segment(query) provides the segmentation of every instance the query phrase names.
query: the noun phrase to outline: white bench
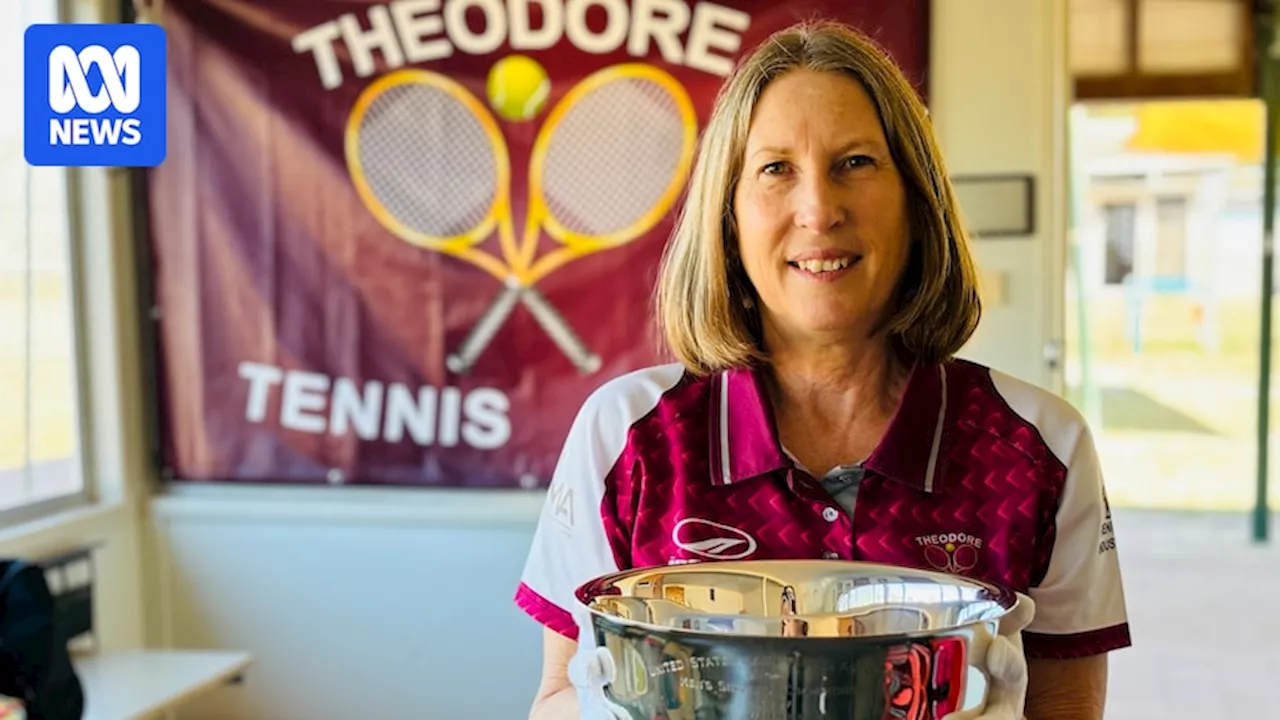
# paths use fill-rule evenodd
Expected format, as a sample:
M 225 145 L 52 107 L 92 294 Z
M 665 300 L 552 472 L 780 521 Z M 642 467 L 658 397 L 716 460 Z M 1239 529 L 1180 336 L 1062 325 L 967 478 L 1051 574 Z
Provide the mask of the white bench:
M 251 656 L 246 652 L 191 650 L 141 650 L 133 651 L 97 652 L 73 656 L 73 662 L 84 688 L 86 706 L 83 720 L 140 720 L 152 718 L 238 678 L 251 662 Z

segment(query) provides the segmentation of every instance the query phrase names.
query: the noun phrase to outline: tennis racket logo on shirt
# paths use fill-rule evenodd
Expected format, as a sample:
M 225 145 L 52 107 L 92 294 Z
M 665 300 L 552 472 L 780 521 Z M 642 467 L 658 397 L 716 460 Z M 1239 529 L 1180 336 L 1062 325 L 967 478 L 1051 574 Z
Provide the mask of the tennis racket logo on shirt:
M 947 536 L 937 542 L 924 544 L 924 556 L 929 565 L 934 568 L 951 574 L 962 575 L 977 566 L 979 559 L 979 551 L 982 545 L 982 540 L 961 533 Z
M 441 74 L 419 69 L 395 71 L 374 82 L 359 95 L 348 121 L 345 152 L 352 181 L 362 202 L 387 230 L 407 243 L 466 261 L 495 277 L 504 286 L 445 363 L 454 373 L 468 373 L 504 324 L 518 302 L 524 306 L 567 358 L 584 374 L 595 372 L 602 362 L 536 287 L 536 283 L 572 261 L 631 242 L 647 233 L 665 217 L 681 192 L 692 161 L 697 131 L 696 115 L 689 94 L 673 76 L 650 65 L 633 63 L 607 67 L 581 80 L 550 110 L 534 141 L 529 164 L 527 213 L 520 232 L 512 212 L 510 155 L 502 130 L 487 107 L 461 84 Z M 543 232 L 557 243 L 553 251 L 537 256 Z M 499 254 L 480 247 L 497 232 Z

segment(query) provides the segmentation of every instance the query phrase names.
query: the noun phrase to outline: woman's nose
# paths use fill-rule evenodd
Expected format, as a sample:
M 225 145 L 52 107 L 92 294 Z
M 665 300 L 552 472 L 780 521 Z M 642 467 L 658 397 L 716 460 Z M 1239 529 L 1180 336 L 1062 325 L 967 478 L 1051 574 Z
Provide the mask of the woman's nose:
M 795 188 L 795 224 L 803 229 L 816 233 L 825 233 L 842 223 L 845 218 L 845 210 L 842 206 L 839 195 L 830 178 L 811 176 Z

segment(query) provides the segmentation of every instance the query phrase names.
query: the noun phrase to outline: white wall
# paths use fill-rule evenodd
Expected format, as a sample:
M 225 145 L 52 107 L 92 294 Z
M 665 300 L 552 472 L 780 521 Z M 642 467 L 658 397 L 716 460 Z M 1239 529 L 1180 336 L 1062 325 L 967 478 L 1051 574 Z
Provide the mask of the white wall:
M 181 717 L 226 720 L 241 718 L 284 720 L 311 718 L 512 718 L 524 716 L 536 685 L 541 632 L 511 602 L 542 497 L 541 493 L 488 494 L 315 488 L 312 492 L 199 487 L 188 495 L 163 498 L 154 503 L 154 528 L 163 592 L 153 606 L 166 623 L 169 645 L 251 649 L 255 662 L 244 685 L 226 689 Z
M 368 491 L 346 488 L 291 489 L 187 487 L 152 502 L 153 567 L 157 581 L 147 602 L 159 645 L 246 648 L 256 657 L 245 684 L 222 689 L 182 714 L 182 718 L 287 720 L 322 717 L 484 720 L 522 717 L 535 685 L 539 656 L 539 630 L 510 604 L 541 499 L 541 493 Z M 1055 335 L 1060 325 L 1060 278 L 1053 276 L 1062 250 L 1059 194 L 1062 187 L 1060 138 L 1065 109 L 1062 52 L 1066 24 L 1060 0 L 940 0 L 934 5 L 934 111 L 953 172 L 1029 171 L 1037 175 L 1039 232 L 1031 239 L 984 242 L 978 250 L 982 263 L 1007 273 L 1010 294 L 1004 307 L 993 307 L 969 354 L 1034 381 L 1045 381 L 1036 329 Z
M 952 176 L 1028 174 L 1034 177 L 1034 234 L 974 240 L 975 255 L 988 286 L 1005 290 L 1002 296 L 986 294 L 982 324 L 962 355 L 1042 386 L 1062 391 L 1062 368 L 1052 369 L 1045 361 L 1045 344 L 1063 339 L 1063 324 L 1067 174 L 1065 156 L 1069 91 L 1066 65 L 1067 17 L 1065 0 L 935 0 L 933 7 L 932 117 Z

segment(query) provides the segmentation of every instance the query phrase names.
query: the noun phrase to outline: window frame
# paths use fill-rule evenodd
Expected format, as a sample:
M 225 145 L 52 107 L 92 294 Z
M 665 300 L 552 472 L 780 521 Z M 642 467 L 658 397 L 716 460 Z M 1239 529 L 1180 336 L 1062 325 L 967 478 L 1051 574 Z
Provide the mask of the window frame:
M 1120 74 L 1071 74 L 1075 99 L 1080 101 L 1152 99 L 1186 97 L 1256 97 L 1259 93 L 1258 53 L 1255 27 L 1259 0 L 1221 0 L 1233 3 L 1241 9 L 1242 37 L 1245 41 L 1237 67 L 1233 71 L 1194 73 L 1161 73 L 1143 72 L 1138 67 L 1140 27 L 1140 0 L 1125 0 L 1127 25 L 1126 41 L 1127 69 Z
M 1139 271 L 1140 246 L 1137 229 L 1139 219 L 1140 207 L 1137 200 L 1127 199 L 1108 199 L 1098 207 L 1103 221 L 1103 258 L 1101 278 L 1101 286 L 1105 288 L 1121 288 L 1127 286 Z M 1128 213 L 1128 241 L 1130 254 L 1129 263 L 1129 273 L 1125 278 L 1118 281 L 1110 281 L 1108 254 L 1112 248 L 1112 217 L 1123 213 Z
M 1159 281 L 1179 280 L 1184 283 L 1190 275 L 1190 245 L 1191 234 L 1189 226 L 1192 212 L 1192 199 L 1189 195 L 1174 191 L 1157 193 L 1152 199 L 1152 207 L 1154 223 L 1152 258 L 1152 276 Z M 1171 255 L 1166 255 L 1171 250 L 1179 265 L 1177 274 L 1163 274 L 1161 264 Z M 1177 208 L 1176 221 L 1166 224 L 1166 218 L 1164 214 L 1166 208 Z M 1165 231 L 1172 231 L 1176 236 L 1176 240 L 1169 237 Z
M 38 521 L 93 505 L 99 500 L 94 474 L 90 472 L 91 426 L 89 419 L 89 377 L 84 306 L 84 270 L 83 247 L 85 238 L 83 218 L 83 196 L 79 175 L 74 168 L 59 168 L 64 190 L 64 212 L 67 223 L 66 249 L 67 267 L 67 309 L 70 316 L 71 377 L 67 379 L 73 383 L 74 427 L 75 449 L 71 470 L 79 476 L 79 488 L 75 492 L 33 500 L 28 499 L 15 506 L 0 509 L 0 528 L 9 528 Z M 69 22 L 73 13 L 66 0 L 46 0 L 53 8 L 56 22 Z M 25 166 L 25 172 L 31 172 L 30 166 Z M 27 322 L 31 322 L 29 309 Z

